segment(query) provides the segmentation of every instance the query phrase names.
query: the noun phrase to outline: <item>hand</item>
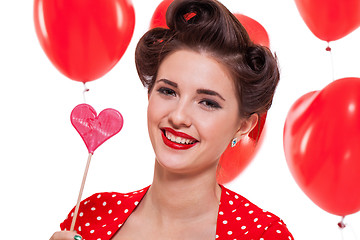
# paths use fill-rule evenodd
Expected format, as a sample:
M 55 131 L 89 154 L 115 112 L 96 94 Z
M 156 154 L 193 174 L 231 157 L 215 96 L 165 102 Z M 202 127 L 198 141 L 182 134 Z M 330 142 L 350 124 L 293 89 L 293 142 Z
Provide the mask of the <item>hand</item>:
M 58 231 L 60 232 L 55 232 L 50 239 L 51 240 L 80 240 L 83 238 L 80 235 L 75 232 L 71 231 Z

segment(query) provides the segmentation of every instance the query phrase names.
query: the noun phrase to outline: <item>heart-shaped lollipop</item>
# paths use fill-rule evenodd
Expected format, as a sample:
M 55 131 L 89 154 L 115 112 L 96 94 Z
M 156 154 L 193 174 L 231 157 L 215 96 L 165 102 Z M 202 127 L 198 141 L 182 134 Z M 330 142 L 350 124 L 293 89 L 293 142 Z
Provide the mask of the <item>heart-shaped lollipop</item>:
M 87 104 L 80 104 L 73 109 L 71 113 L 71 122 L 74 127 L 80 135 L 84 142 L 89 152 L 89 154 L 82 182 L 70 229 L 70 231 L 74 231 L 75 224 L 84 187 L 90 163 L 92 155 L 97 148 L 107 140 L 118 133 L 122 129 L 123 123 L 123 118 L 121 114 L 117 110 L 109 108 L 102 111 L 98 116 L 94 108 Z
M 80 135 L 84 142 L 89 152 L 89 153 L 93 154 L 96 149 L 107 140 L 118 133 L 122 129 L 123 123 L 123 118 L 119 111 L 110 108 L 102 110 L 98 116 L 93 107 L 87 104 L 80 104 L 73 109 L 71 113 L 71 122 L 74 127 Z

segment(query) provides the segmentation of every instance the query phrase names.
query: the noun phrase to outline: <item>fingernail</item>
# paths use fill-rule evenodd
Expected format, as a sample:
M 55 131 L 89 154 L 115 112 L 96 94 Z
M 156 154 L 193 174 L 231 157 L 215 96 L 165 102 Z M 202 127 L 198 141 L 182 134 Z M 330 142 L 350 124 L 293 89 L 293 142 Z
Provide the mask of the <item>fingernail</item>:
M 74 240 L 81 240 L 83 238 L 79 235 L 75 235 L 74 238 Z

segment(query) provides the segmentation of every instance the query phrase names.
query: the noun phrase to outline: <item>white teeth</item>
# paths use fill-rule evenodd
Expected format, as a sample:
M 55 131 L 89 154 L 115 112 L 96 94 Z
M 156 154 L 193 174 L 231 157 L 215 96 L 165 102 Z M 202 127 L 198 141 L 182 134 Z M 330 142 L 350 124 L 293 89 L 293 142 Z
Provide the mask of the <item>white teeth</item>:
M 177 137 L 171 133 L 170 133 L 167 131 L 165 131 L 165 135 L 170 141 L 182 144 L 191 144 L 195 142 L 194 140 L 187 139 L 185 138 Z

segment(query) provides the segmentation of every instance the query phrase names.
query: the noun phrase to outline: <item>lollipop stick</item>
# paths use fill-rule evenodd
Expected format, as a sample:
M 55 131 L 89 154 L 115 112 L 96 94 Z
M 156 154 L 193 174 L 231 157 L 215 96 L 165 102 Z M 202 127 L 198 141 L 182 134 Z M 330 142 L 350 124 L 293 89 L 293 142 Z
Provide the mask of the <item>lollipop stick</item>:
M 74 213 L 70 229 L 70 231 L 73 231 L 74 229 L 75 224 L 78 213 L 79 207 L 81 200 L 84 187 L 87 175 L 89 168 L 90 163 L 92 155 L 92 153 L 89 153 L 87 162 L 81 186 L 79 193 L 77 202 Z

